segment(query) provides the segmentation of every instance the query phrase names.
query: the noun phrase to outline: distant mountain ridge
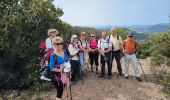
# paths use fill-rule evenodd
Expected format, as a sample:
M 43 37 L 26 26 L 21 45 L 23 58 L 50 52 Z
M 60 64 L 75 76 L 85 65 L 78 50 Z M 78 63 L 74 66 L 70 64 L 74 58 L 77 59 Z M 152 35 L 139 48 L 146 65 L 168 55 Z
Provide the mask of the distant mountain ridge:
M 106 26 L 96 26 L 95 28 L 99 29 L 100 30 L 109 30 L 113 27 L 122 27 L 130 29 L 137 32 L 148 33 L 161 32 L 165 32 L 169 29 L 167 28 L 170 28 L 170 23 L 158 23 L 160 24 L 148 25 L 116 25 L 110 26 L 112 25 Z

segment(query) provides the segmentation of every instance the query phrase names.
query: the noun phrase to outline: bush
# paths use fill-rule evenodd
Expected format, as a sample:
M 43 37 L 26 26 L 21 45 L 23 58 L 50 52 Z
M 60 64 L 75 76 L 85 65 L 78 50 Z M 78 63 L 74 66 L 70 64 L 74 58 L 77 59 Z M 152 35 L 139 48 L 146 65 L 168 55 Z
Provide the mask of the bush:
M 167 74 L 161 82 L 164 86 L 164 90 L 168 95 L 169 97 L 170 95 L 170 73 L 168 74 Z

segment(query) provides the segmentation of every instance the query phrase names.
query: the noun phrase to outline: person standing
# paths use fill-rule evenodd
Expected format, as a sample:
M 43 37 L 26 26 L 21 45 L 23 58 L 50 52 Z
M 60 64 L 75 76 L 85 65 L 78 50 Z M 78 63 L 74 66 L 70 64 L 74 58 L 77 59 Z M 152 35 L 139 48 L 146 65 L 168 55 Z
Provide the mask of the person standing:
M 69 55 L 70 53 L 70 57 L 71 61 L 70 59 L 72 73 L 71 76 L 71 80 L 72 82 L 76 82 L 78 80 L 79 66 L 79 55 L 78 57 L 79 53 L 79 49 L 80 51 L 78 44 L 78 39 L 77 35 L 72 35 L 71 40 L 71 42 L 68 47 Z
M 136 76 L 136 80 L 141 81 L 142 81 L 140 74 L 138 65 L 136 55 L 137 47 L 139 46 L 139 42 L 134 39 L 133 37 L 133 33 L 129 33 L 126 40 L 124 40 L 122 46 L 125 57 L 125 78 L 128 79 L 129 79 L 128 75 L 129 77 L 129 71 L 128 73 L 129 69 L 129 62 L 131 61 L 133 68 L 134 71 Z
M 98 50 L 101 56 L 101 61 L 100 61 L 102 66 L 101 67 L 101 76 L 98 77 L 100 78 L 104 78 L 105 76 L 105 61 L 107 63 L 108 69 L 108 78 L 111 79 L 112 73 L 111 57 L 112 45 L 111 41 L 109 40 L 111 39 L 107 39 L 107 36 L 105 31 L 103 32 L 102 33 L 102 38 L 98 40 Z
M 53 49 L 52 40 L 52 39 L 58 35 L 58 30 L 51 28 L 49 29 L 48 30 L 48 37 L 45 42 L 46 50 L 44 51 L 50 51 L 48 50 Z
M 90 60 L 91 70 L 93 73 L 93 64 L 95 61 L 96 74 L 98 74 L 98 67 L 99 63 L 98 60 L 99 54 L 97 45 L 98 43 L 98 39 L 97 41 L 96 36 L 93 32 L 90 37 L 91 37 L 91 38 L 88 43 L 89 45 L 89 56 Z
M 67 63 L 68 57 L 66 53 L 65 51 L 64 53 L 63 46 L 63 39 L 60 37 L 55 37 L 54 39 L 53 37 L 52 43 L 54 47 L 54 51 L 50 56 L 50 65 L 49 67 L 52 73 L 52 81 L 55 87 L 57 92 L 56 95 L 56 100 L 61 100 L 62 98 L 62 96 L 65 85 L 63 82 L 62 77 L 63 74 L 65 73 L 65 74 L 70 72 L 71 70 L 70 66 L 66 67 L 68 66 L 65 66 L 66 61 Z M 67 82 L 69 82 L 68 80 Z
M 111 31 L 111 36 L 110 34 L 109 38 L 113 44 L 114 47 L 112 51 L 112 64 L 114 59 L 115 58 L 117 65 L 118 72 L 119 76 L 122 76 L 122 69 L 120 61 L 121 59 L 121 52 L 122 38 L 121 37 L 117 32 L 116 28 L 112 28 Z
M 88 47 L 89 49 L 89 47 L 88 43 L 86 39 L 87 33 L 83 31 L 84 32 L 81 32 L 80 36 L 80 40 L 78 44 L 79 44 L 80 50 L 79 54 L 80 66 L 80 79 L 83 80 L 83 76 L 84 72 L 83 74 L 84 65 L 85 55 L 84 54 L 85 52 L 89 52 Z

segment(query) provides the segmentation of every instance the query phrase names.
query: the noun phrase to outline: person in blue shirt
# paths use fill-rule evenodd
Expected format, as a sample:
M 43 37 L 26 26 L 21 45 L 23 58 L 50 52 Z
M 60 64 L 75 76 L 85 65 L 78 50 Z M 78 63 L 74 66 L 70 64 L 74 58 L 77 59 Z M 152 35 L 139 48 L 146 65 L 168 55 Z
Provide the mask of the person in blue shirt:
M 62 72 L 70 72 L 71 69 L 66 67 L 64 67 L 64 64 L 67 62 L 68 58 L 67 54 L 64 52 L 63 47 L 63 40 L 62 38 L 57 36 L 58 37 L 55 37 L 52 41 L 52 43 L 54 47 L 54 52 L 51 54 L 50 59 L 50 66 L 49 66 L 51 71 L 53 72 L 53 82 L 57 92 L 56 96 L 56 100 L 61 100 L 63 92 L 64 87 L 65 87 L 61 79 L 61 76 Z

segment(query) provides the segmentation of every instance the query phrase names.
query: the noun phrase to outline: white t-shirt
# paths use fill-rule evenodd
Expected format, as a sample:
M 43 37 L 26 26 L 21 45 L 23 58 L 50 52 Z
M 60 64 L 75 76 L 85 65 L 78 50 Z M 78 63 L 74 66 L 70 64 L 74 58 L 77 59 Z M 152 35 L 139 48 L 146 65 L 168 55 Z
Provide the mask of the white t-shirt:
M 48 37 L 45 42 L 46 46 L 46 49 L 52 49 L 53 47 L 52 43 L 52 39 L 49 37 Z
M 78 41 L 78 44 L 82 46 L 84 48 L 88 47 L 87 46 L 87 41 L 86 40 L 82 42 L 80 41 Z
M 108 42 L 108 39 L 105 39 L 105 40 L 102 38 L 102 39 L 98 40 L 98 45 L 96 46 L 101 49 L 102 51 L 105 51 L 106 48 L 112 47 L 112 42 L 110 41 L 110 38 Z M 108 43 L 109 42 L 109 43 Z
M 75 46 L 71 43 L 70 45 L 69 43 L 68 50 L 71 56 L 75 53 L 74 52 L 80 51 L 79 50 L 79 48 L 73 47 Z M 78 60 L 78 58 L 79 60 L 78 55 L 74 56 L 73 55 L 72 60 Z

